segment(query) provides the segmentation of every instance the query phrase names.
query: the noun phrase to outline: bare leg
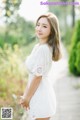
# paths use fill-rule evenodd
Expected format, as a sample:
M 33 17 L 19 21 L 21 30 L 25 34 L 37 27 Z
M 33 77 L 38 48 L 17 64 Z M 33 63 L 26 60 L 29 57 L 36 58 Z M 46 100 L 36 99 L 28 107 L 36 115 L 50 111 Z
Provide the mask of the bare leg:
M 34 120 L 50 120 L 50 117 L 46 117 L 48 118 L 37 118 Z

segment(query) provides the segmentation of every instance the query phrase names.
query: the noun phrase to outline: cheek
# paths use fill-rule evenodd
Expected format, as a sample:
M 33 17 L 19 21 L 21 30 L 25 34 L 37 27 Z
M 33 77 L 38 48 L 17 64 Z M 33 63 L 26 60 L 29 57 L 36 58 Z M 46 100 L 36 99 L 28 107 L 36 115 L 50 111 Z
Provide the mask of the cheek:
M 50 35 L 51 30 L 50 29 L 46 29 L 46 34 L 49 35 Z

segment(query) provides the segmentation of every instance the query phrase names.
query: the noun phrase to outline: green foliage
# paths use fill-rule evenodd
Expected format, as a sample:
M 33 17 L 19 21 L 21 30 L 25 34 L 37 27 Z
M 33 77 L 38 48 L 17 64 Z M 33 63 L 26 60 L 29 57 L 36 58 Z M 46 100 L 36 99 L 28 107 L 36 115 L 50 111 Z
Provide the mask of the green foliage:
M 23 58 L 22 60 L 23 56 L 22 51 L 17 44 L 13 46 L 13 48 L 9 45 L 8 44 L 4 44 L 4 49 L 0 48 L 0 65 L 1 63 L 0 69 L 0 73 L 2 73 L 0 76 L 0 78 L 4 78 L 4 75 L 6 75 L 6 79 L 12 78 L 16 77 L 16 79 L 21 79 L 24 77 L 20 75 L 22 75 L 23 72 L 24 74 L 24 69 L 19 68 L 21 67 L 20 64 L 21 66 L 23 62 Z M 17 77 L 16 75 L 17 73 Z
M 27 44 L 31 43 L 34 39 L 35 37 L 34 36 L 35 32 L 34 34 L 35 30 L 34 23 L 30 21 L 26 21 L 26 20 L 19 16 L 17 16 L 17 19 L 16 24 L 12 24 L 16 27 L 16 30 L 22 40 L 21 41 L 24 39 L 26 40 L 24 41 L 23 42 L 24 45 Z
M 67 46 L 68 45 L 70 44 L 71 34 L 72 36 L 72 31 L 69 27 L 66 31 L 66 35 L 65 33 L 64 38 L 65 36 L 64 41 Z M 65 39 L 66 39 L 66 40 L 65 41 Z
M 80 74 L 80 41 L 77 45 L 76 56 L 76 61 L 75 66 L 76 64 L 77 72 L 78 70 Z
M 74 9 L 74 5 L 68 5 L 70 4 L 63 5 L 62 3 L 66 2 L 67 3 L 72 2 L 72 0 L 57 0 L 59 1 L 51 0 L 47 0 L 50 2 L 60 2 L 60 4 L 54 5 L 49 5 L 49 11 L 52 12 L 58 17 L 60 25 L 61 30 L 65 32 L 63 33 L 66 33 L 68 28 L 68 27 L 72 27 L 73 23 L 74 20 L 75 22 L 74 16 L 75 18 L 73 7 Z M 71 21 L 67 18 L 72 17 L 72 23 L 69 22 Z
M 10 98 L 12 93 L 16 93 L 17 95 L 17 91 L 19 95 L 23 90 L 24 88 L 24 86 L 25 81 L 27 81 L 27 71 L 24 66 L 23 63 L 23 50 L 21 48 L 20 49 L 18 45 L 14 45 L 13 47 L 13 49 L 10 45 L 6 44 L 4 45 L 4 49 L 0 48 L 0 97 L 3 98 L 7 98 L 9 96 Z M 22 86 L 22 88 L 20 91 L 20 87 Z
M 13 45 L 18 44 L 19 46 L 31 44 L 30 43 L 35 40 L 34 37 L 35 39 L 34 32 L 34 24 L 31 22 L 25 21 L 22 17 L 18 16 L 17 17 L 15 24 L 14 22 L 9 24 L 9 26 L 8 24 L 6 28 L 6 26 L 1 28 L 2 31 L 0 31 L 0 46 L 3 47 L 5 43 L 8 43 L 12 45 L 10 46 L 15 46 Z
M 19 9 L 19 6 L 21 2 L 21 0 L 2 0 L 1 3 L 5 6 L 2 7 L 2 11 L 4 11 L 5 9 L 4 16 L 2 16 L 6 18 L 5 21 L 7 23 L 11 23 L 9 22 L 13 21 L 13 17 L 15 17 L 18 9 Z M 1 9 L 1 8 L 0 7 L 0 9 Z
M 11 44 L 7 44 L 5 43 L 3 47 L 4 48 L 0 48 L 0 107 L 5 106 L 12 106 L 15 112 L 14 113 L 14 120 L 20 120 L 24 112 L 24 111 L 18 103 L 20 101 L 14 97 L 13 96 L 13 95 L 18 96 L 23 95 L 23 93 L 25 89 L 28 79 L 26 78 L 28 77 L 27 70 L 23 64 L 23 63 L 27 56 L 31 51 L 33 47 L 36 43 L 36 40 L 34 43 L 34 41 L 32 42 L 28 46 L 24 46 L 18 47 L 20 46 L 16 44 L 12 46 Z
M 61 33 L 62 37 L 62 39 L 61 39 L 66 48 L 69 54 L 71 47 L 71 41 L 73 34 L 73 29 L 70 27 L 69 26 L 66 30 L 66 32 L 65 34 L 63 30 Z
M 69 61 L 69 68 L 72 73 L 78 76 L 80 76 L 80 20 L 78 20 L 73 34 L 71 46 L 71 51 Z
M 1 99 L 2 101 L 7 100 L 5 103 L 8 102 L 9 104 L 10 105 L 12 97 L 12 94 L 21 95 L 22 95 L 27 83 L 27 79 L 28 75 L 27 72 L 28 72 L 24 64 L 24 62 L 27 56 L 31 51 L 33 47 L 35 44 L 35 42 L 33 42 L 27 46 L 25 46 L 19 47 L 16 43 L 13 47 L 9 44 L 7 44 L 5 43 L 2 49 L 0 46 L 0 104 L 1 106 Z M 7 98 L 9 97 L 10 99 L 8 100 Z M 4 103 L 4 102 L 2 103 L 3 105 Z
M 0 79 L 0 97 L 6 98 L 4 97 L 6 97 L 7 87 L 7 83 L 4 79 Z M 5 91 L 6 91 L 6 92 L 5 93 Z

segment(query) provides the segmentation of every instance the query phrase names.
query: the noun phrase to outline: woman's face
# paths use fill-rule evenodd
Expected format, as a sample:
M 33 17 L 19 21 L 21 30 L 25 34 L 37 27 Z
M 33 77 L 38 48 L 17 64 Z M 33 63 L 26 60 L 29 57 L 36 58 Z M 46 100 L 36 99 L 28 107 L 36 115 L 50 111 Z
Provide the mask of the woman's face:
M 43 17 L 39 19 L 36 26 L 36 33 L 37 37 L 45 42 L 47 42 L 49 36 L 51 31 L 51 28 L 49 23 L 46 17 Z

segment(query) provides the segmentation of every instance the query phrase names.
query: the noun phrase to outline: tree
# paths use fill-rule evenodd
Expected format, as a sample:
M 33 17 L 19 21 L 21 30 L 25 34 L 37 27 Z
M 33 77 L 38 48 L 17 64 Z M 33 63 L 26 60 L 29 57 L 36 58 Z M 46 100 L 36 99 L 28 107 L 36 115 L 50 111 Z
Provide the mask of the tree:
M 71 49 L 71 51 L 69 61 L 69 66 L 70 72 L 78 76 L 80 76 L 80 20 L 78 20 L 73 34 L 71 46 L 72 46 Z
M 1 3 L 0 7 L 3 14 L 2 15 L 3 19 L 4 17 L 4 21 L 6 25 L 5 30 L 6 28 L 4 38 L 5 42 L 7 37 L 8 39 L 9 29 L 9 25 L 16 20 L 17 14 L 19 12 L 17 12 L 19 8 L 19 6 L 21 2 L 21 0 L 2 0 Z
M 75 7 L 76 6 L 72 5 L 72 27 L 74 27 L 75 23 Z M 76 0 L 72 0 L 73 4 L 75 1 Z
M 17 12 L 19 8 L 19 6 L 21 2 L 21 0 L 2 0 L 1 5 L 3 7 L 0 7 L 3 13 L 4 13 L 2 17 L 6 18 L 5 19 L 5 23 L 7 23 L 7 24 L 15 20 L 15 18 L 17 14 Z

